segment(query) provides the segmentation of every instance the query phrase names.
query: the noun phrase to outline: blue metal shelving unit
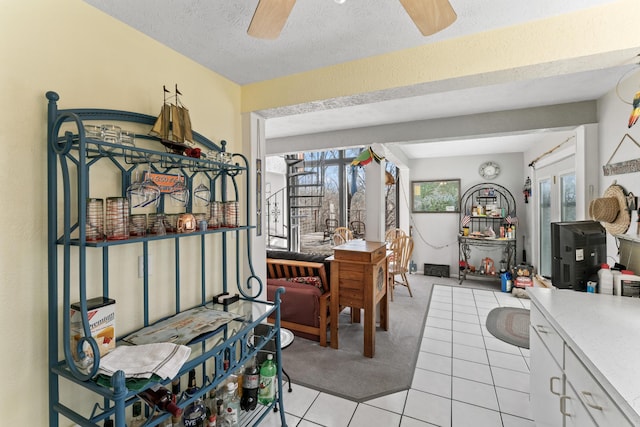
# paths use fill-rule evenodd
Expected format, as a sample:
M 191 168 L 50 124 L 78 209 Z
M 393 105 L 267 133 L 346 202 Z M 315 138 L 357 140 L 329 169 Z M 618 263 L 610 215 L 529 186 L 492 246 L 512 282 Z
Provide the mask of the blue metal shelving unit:
M 98 345 L 91 336 L 87 314 L 87 280 L 102 280 L 102 297 L 109 297 L 109 255 L 124 245 L 141 245 L 143 256 L 143 295 L 140 308 L 143 312 L 143 327 L 149 326 L 150 275 L 149 270 L 149 243 L 158 240 L 171 240 L 175 251 L 175 313 L 192 307 L 180 307 L 180 245 L 195 245 L 199 239 L 201 274 L 201 305 L 212 304 L 213 287 L 206 275 L 205 262 L 219 256 L 223 292 L 231 291 L 227 280 L 230 270 L 235 267 L 235 286 L 241 294 L 240 301 L 226 307 L 219 305 L 213 307 L 238 313 L 236 320 L 192 343 L 192 355 L 180 371 L 179 377 L 197 367 L 202 369 L 202 395 L 214 389 L 258 353 L 271 341 L 275 341 L 278 376 L 277 398 L 272 404 L 242 415 L 243 425 L 258 425 L 271 409 L 279 410 L 282 425 L 286 426 L 283 406 L 280 332 L 280 290 L 273 303 L 257 300 L 262 291 L 263 281 L 255 275 L 251 259 L 251 230 L 256 227 L 247 224 L 232 228 L 221 228 L 189 233 L 139 237 L 125 240 L 86 242 L 86 212 L 91 168 L 97 164 L 107 163 L 118 171 L 122 178 L 120 195 L 124 197 L 134 172 L 142 168 L 162 173 L 181 173 L 190 188 L 196 176 L 209 182 L 211 189 L 218 188 L 217 200 L 225 201 L 230 193 L 245 206 L 245 218 L 250 219 L 250 179 L 247 159 L 241 154 L 232 154 L 232 163 L 226 163 L 137 147 L 125 146 L 87 138 L 84 129 L 84 121 L 125 122 L 152 126 L 156 117 L 130 112 L 99 109 L 58 109 L 59 95 L 48 91 L 48 139 L 47 150 L 48 214 L 49 406 L 49 426 L 58 426 L 62 416 L 82 426 L 99 426 L 104 420 L 113 419 L 116 427 L 125 427 L 125 408 L 137 400 L 136 392 L 127 388 L 124 373 L 119 370 L 111 379 L 111 387 L 100 386 L 94 381 L 100 361 Z M 91 345 L 94 360 L 88 372 L 78 368 L 72 356 L 69 310 L 72 286 L 77 286 L 84 335 L 76 349 L 83 357 L 82 345 Z M 92 408 L 90 416 L 85 416 L 70 402 L 61 402 L 60 379 L 65 379 L 89 393 L 97 394 L 103 401 Z M 88 251 L 102 251 L 102 277 L 88 277 L 86 261 Z M 207 150 L 226 151 L 224 140 L 219 146 L 194 131 L 194 141 Z M 153 415 L 146 426 L 159 425 L 170 416 L 151 409 Z M 275 319 L 273 326 L 259 336 L 253 333 L 257 325 L 266 323 L 268 316 Z M 215 236 L 220 239 L 220 252 L 210 250 L 207 241 Z M 248 259 L 249 273 L 246 281 L 242 281 L 240 263 Z M 178 403 L 183 409 L 197 397 L 180 396 Z M 135 139 L 160 141 L 145 134 L 137 134 Z M 241 255 L 242 240 L 247 255 Z M 59 360 L 61 350 L 65 358 Z M 58 324 L 62 316 L 62 329 Z

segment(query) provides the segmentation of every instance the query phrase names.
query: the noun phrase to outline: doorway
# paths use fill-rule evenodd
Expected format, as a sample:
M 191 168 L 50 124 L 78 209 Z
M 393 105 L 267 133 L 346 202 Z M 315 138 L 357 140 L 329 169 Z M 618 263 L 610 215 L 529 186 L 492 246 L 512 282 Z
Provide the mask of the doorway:
M 536 170 L 536 187 L 539 195 L 537 209 L 538 246 L 539 274 L 550 279 L 552 270 L 551 247 L 551 223 L 562 221 L 576 221 L 576 179 L 574 155 L 570 157 Z

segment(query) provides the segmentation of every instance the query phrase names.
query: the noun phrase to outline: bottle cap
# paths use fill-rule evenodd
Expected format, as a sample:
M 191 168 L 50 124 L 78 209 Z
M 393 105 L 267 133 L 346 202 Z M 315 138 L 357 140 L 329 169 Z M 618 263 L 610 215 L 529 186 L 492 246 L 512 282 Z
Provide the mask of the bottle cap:
M 268 354 L 267 357 L 268 360 L 272 360 L 273 359 L 273 355 L 272 354 Z
M 180 417 L 182 414 L 183 410 L 178 406 L 172 402 L 169 402 L 166 407 L 167 412 L 171 413 L 172 415 L 176 417 Z
M 603 263 L 602 265 L 601 263 L 601 268 L 604 269 L 610 269 L 610 267 L 607 263 Z
M 233 382 L 230 382 L 226 384 L 227 391 L 235 391 L 237 388 L 237 384 Z

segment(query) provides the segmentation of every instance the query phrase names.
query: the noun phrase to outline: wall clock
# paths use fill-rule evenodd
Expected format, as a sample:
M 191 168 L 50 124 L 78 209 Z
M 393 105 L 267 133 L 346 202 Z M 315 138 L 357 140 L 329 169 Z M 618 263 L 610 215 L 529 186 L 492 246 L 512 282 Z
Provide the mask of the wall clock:
M 497 177 L 500 172 L 500 167 L 496 162 L 489 161 L 482 164 L 479 169 L 479 173 L 483 178 L 488 179 L 493 179 Z

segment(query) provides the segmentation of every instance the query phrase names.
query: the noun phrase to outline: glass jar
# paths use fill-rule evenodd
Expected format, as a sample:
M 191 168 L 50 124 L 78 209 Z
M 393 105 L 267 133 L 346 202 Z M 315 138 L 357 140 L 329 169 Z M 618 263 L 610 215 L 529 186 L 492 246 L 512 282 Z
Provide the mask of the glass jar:
M 124 240 L 129 238 L 129 208 L 128 199 L 125 197 L 108 197 L 106 203 L 106 221 L 105 232 L 107 240 Z
M 141 237 L 146 236 L 147 222 L 147 214 L 131 214 L 130 217 L 130 236 Z
M 148 234 L 161 236 L 166 234 L 166 229 L 164 224 L 165 222 L 165 218 L 164 214 L 154 213 L 150 213 L 148 216 Z
M 218 201 L 212 201 L 209 206 L 210 208 L 210 213 L 208 223 L 208 229 L 215 229 L 221 227 L 222 223 L 224 219 L 223 214 L 223 206 L 222 202 Z
M 104 220 L 103 199 L 99 198 L 87 198 L 86 217 L 85 237 L 86 241 L 102 241 L 104 238 Z
M 238 216 L 238 201 L 228 201 L 224 203 L 224 219 L 223 226 L 232 228 L 234 227 L 238 227 L 239 223 Z

